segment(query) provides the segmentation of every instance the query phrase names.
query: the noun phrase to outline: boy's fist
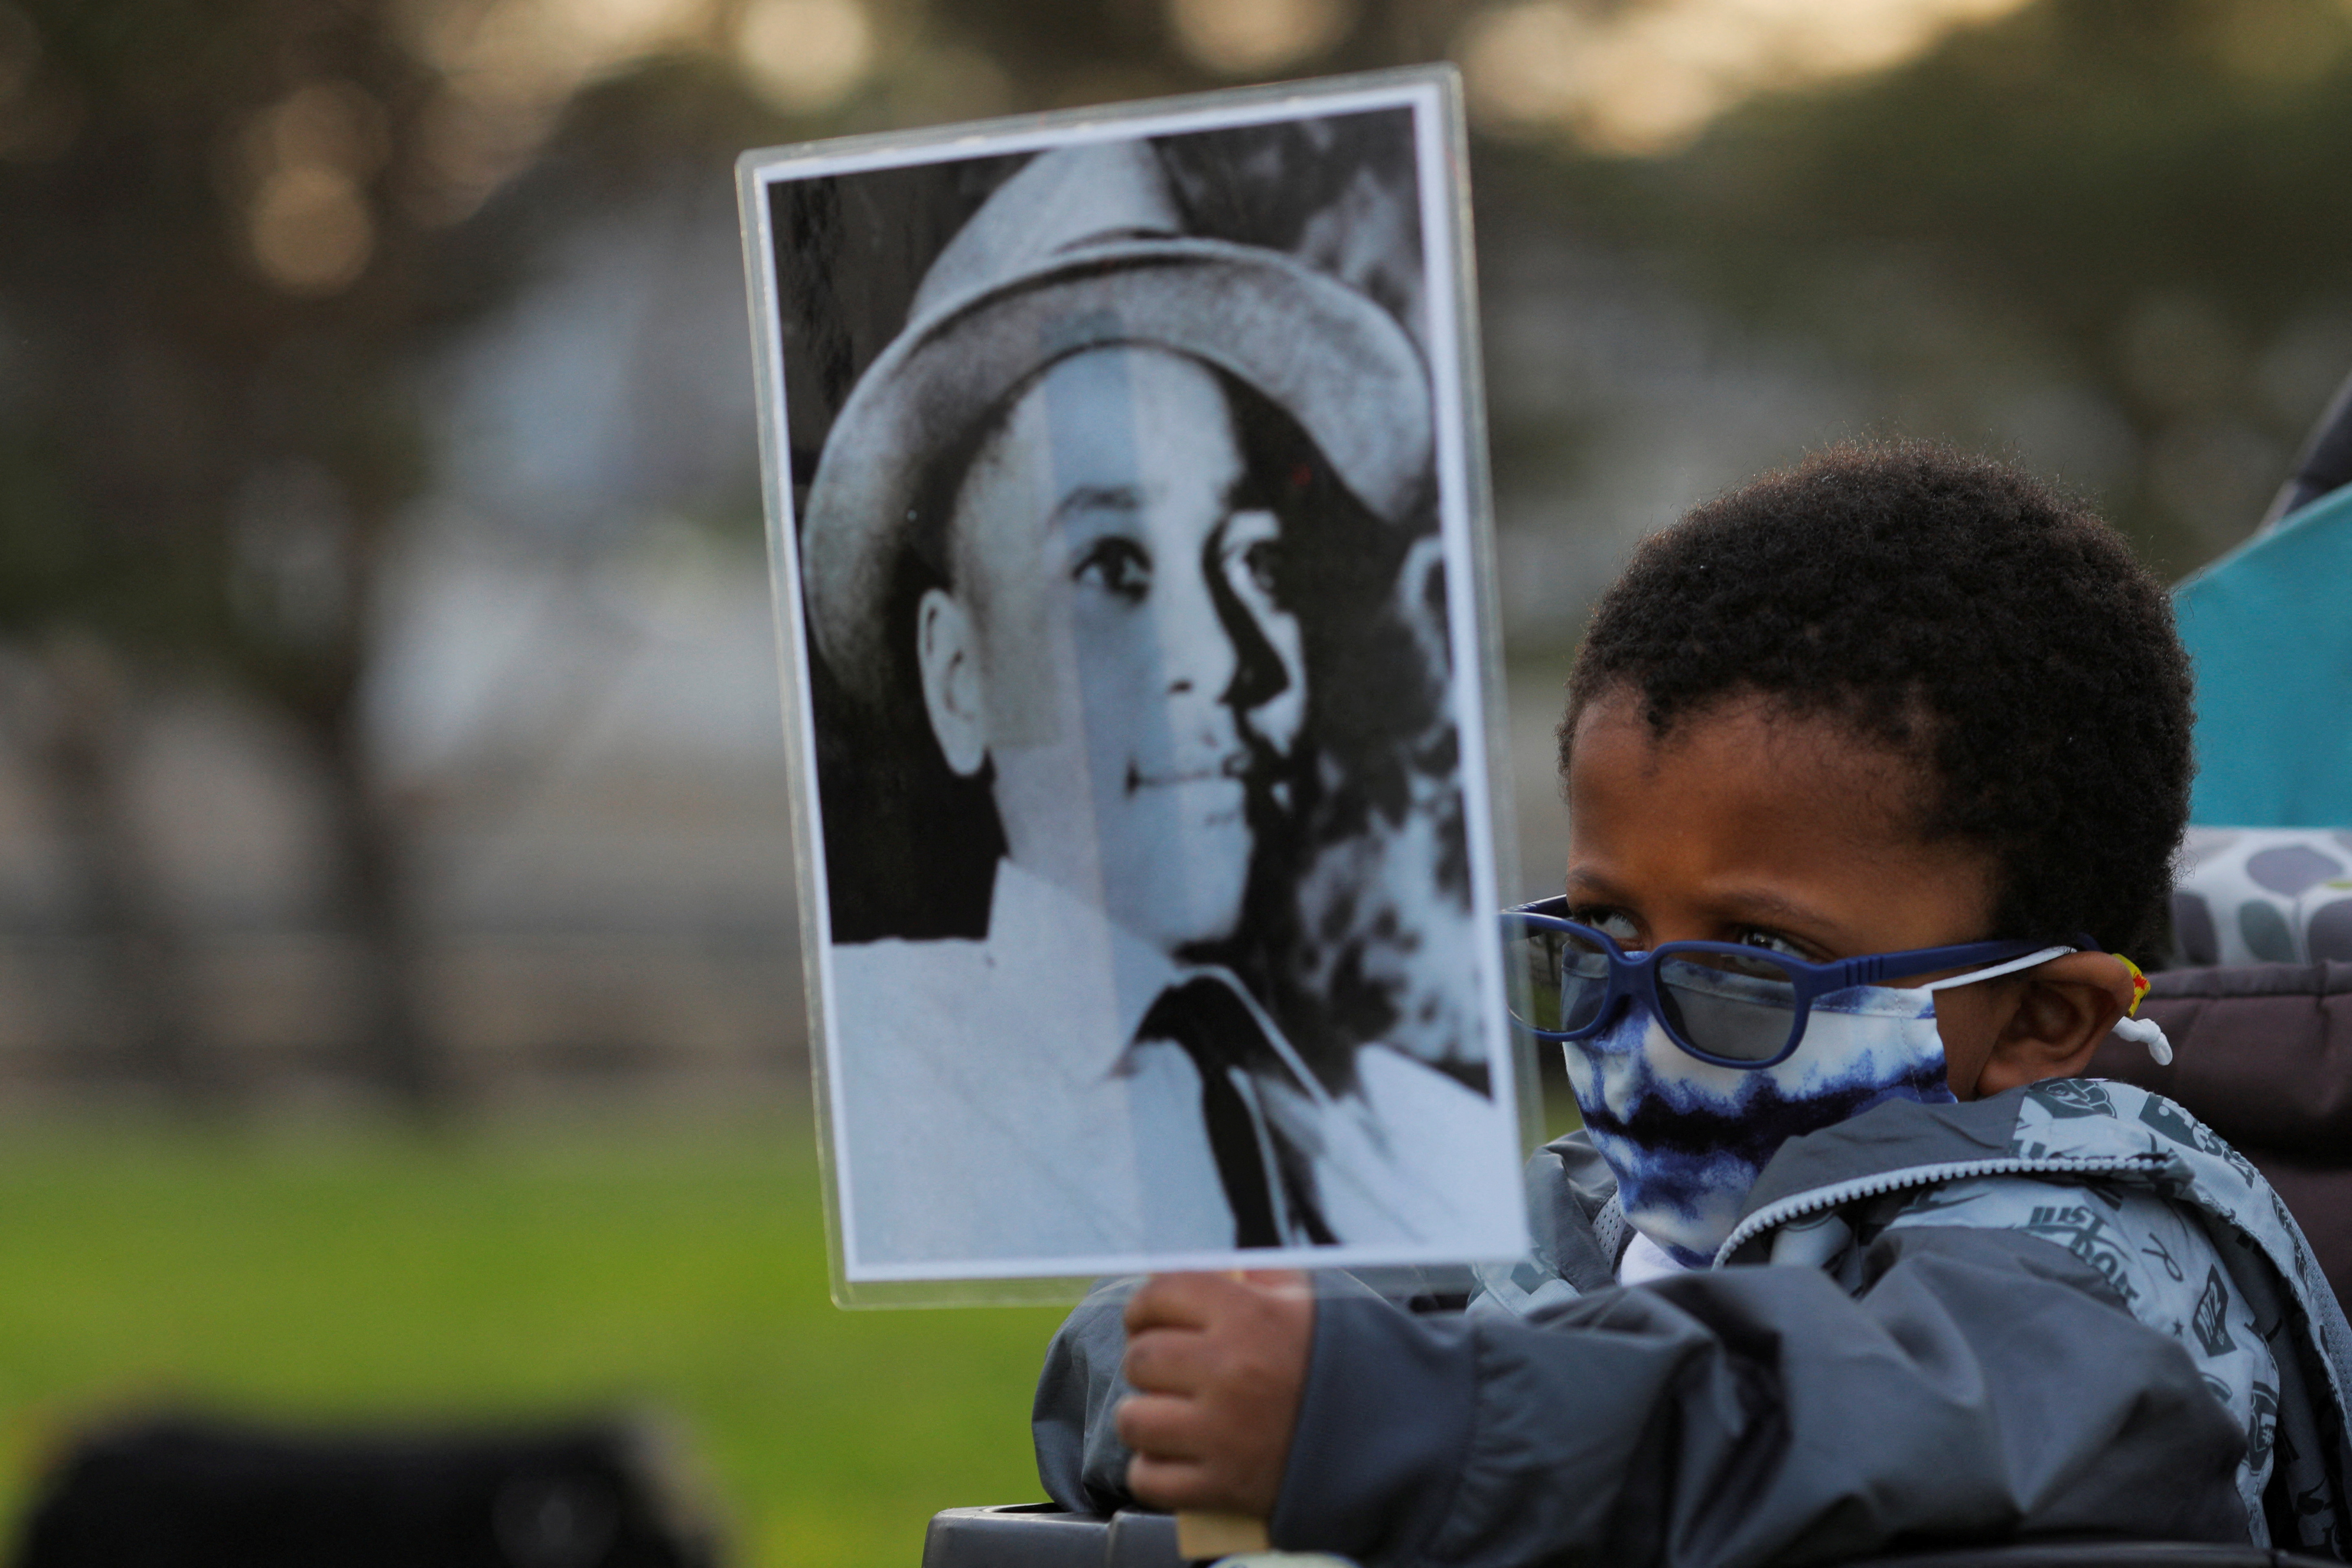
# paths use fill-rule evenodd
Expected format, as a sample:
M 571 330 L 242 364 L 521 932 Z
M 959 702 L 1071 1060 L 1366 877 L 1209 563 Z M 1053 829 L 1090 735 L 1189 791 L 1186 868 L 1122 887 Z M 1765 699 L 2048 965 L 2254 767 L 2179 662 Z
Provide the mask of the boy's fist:
M 1265 1520 L 1274 1510 L 1306 1380 L 1315 1304 L 1303 1272 L 1266 1270 L 1238 1275 L 1181 1274 L 1151 1278 L 1129 1300 L 1124 1317 L 1129 1341 L 1122 1367 L 1127 1382 L 1139 1392 L 1121 1402 L 1115 1419 L 1118 1436 L 1135 1452 L 1128 1471 L 1129 1489 L 1139 1500 L 1160 1508 L 1234 1512 Z

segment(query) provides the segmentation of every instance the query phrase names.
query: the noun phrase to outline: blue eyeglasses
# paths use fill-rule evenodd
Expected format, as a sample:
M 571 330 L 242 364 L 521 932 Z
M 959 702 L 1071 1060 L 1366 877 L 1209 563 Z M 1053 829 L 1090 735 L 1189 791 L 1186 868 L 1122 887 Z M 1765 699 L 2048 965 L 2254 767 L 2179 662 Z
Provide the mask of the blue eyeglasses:
M 1507 953 L 1506 974 L 1513 1019 L 1541 1039 L 1575 1040 L 1599 1034 L 1629 999 L 1640 998 L 1680 1048 L 1700 1060 L 1727 1068 L 1759 1070 L 1786 1060 L 1798 1047 L 1816 999 L 1851 988 L 1944 969 L 2014 963 L 2019 968 L 2074 950 L 2012 939 L 1867 955 L 1821 964 L 1754 946 L 1704 941 L 1671 942 L 1629 955 L 1603 932 L 1564 917 L 1568 900 L 1557 896 L 1506 911 L 1501 916 Z M 1991 976 L 1971 974 L 1953 978 L 1962 983 Z

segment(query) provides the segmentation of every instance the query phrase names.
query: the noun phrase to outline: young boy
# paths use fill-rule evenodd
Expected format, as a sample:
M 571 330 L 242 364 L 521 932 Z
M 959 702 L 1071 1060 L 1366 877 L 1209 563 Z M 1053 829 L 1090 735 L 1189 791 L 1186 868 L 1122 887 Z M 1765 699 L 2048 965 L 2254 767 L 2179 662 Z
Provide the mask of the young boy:
M 1597 609 L 1572 672 L 1559 743 L 1571 830 L 1565 898 L 1532 921 L 1567 955 L 1559 1022 L 1588 1130 L 1549 1146 L 1531 1166 L 1538 1243 L 1461 1312 L 1419 1314 L 1337 1279 L 1312 1292 L 1302 1275 L 1172 1276 L 1098 1290 L 1056 1336 L 1039 1385 L 1034 1432 L 1045 1489 L 1066 1508 L 1198 1508 L 1267 1518 L 1275 1544 L 1390 1563 L 1832 1562 L 1901 1546 L 2060 1533 L 2263 1543 L 2343 1557 L 2352 1479 L 2344 1432 L 2352 1336 L 2284 1208 L 2244 1160 L 2168 1100 L 2077 1074 L 2136 1002 L 2136 970 L 2158 943 L 2189 780 L 2190 677 L 2164 592 L 2098 520 L 2006 467 L 1925 446 L 1840 447 L 1709 503 L 1649 542 Z M 1787 1030 L 1749 1028 L 1762 1000 L 1781 1006 Z M 1823 965 L 1895 953 L 1864 976 Z

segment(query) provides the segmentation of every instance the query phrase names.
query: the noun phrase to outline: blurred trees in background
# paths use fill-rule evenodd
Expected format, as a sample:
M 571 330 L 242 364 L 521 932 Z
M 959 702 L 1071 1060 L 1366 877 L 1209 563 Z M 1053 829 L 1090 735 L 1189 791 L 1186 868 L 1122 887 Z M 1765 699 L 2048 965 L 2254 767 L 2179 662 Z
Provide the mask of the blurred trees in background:
M 1834 435 L 1900 430 L 2005 448 L 2089 491 L 2165 571 L 2185 572 L 2247 531 L 2352 353 L 2352 207 L 2336 194 L 2352 140 L 2352 12 L 2339 0 L 0 0 L 0 739 L 40 762 L 50 815 L 74 850 L 75 921 L 110 952 L 119 1070 L 200 1097 L 209 1081 L 175 958 L 186 933 L 161 900 L 121 798 L 124 731 L 140 692 L 161 681 L 215 682 L 276 714 L 317 777 L 332 865 L 323 921 L 359 938 L 364 1072 L 413 1106 L 443 1102 L 452 1083 L 415 985 L 419 928 L 410 804 L 386 783 L 370 716 L 385 574 L 446 468 L 435 405 L 447 355 L 541 284 L 562 247 L 638 213 L 725 226 L 732 155 L 761 143 L 1450 57 L 1464 63 L 1474 117 L 1494 385 L 1490 405 L 1506 549 L 1526 545 L 1515 647 L 1556 656 L 1631 538 L 1746 468 Z M 1660 369 L 1681 443 L 1626 469 L 1625 389 Z M 676 504 L 703 524 L 750 532 L 757 498 L 749 480 Z M 1761 406 L 1771 375 L 1830 390 L 1806 413 Z M 1685 392 L 1736 387 L 1737 416 Z M 1776 366 L 1762 379 L 1730 378 L 1726 358 Z M 750 424 L 722 437 L 756 462 Z
M 2250 531 L 2332 388 L 2352 369 L 2352 205 L 2341 194 L 2352 138 L 2352 10 L 2321 0 L 2043 0 L 1895 68 L 1832 91 L 1758 100 L 1674 158 L 1584 165 L 1531 175 L 1626 243 L 1668 248 L 1677 267 L 1743 316 L 1813 342 L 1879 381 L 1887 424 L 2053 455 L 2168 574 L 2183 574 Z
M 9 712 L 45 769 L 78 862 L 82 922 L 113 949 L 108 973 L 128 1068 L 191 1094 L 203 1091 L 171 921 L 154 898 L 121 802 L 121 730 L 131 689 L 157 671 L 226 681 L 269 705 L 305 740 L 324 779 L 339 881 L 330 918 L 364 938 L 372 1071 L 412 1101 L 432 1097 L 435 1069 L 408 986 L 398 831 L 370 784 L 357 707 L 369 657 L 372 574 L 425 463 L 404 384 L 415 358 L 498 295 L 506 268 L 453 235 L 463 175 L 436 163 L 426 114 L 433 76 L 391 33 L 385 6 L 275 0 L 126 0 L 0 8 L 1 294 L 11 398 L 0 433 L 0 629 L 26 657 Z
M 100 1065 L 201 1100 L 215 1087 L 192 1025 L 177 924 L 158 893 L 124 798 L 124 730 L 138 688 L 157 677 L 223 683 L 268 709 L 302 742 L 320 784 L 331 869 L 323 921 L 358 939 L 352 1016 L 362 1021 L 361 1070 L 409 1105 L 435 1107 L 450 1087 L 415 994 L 415 914 L 400 803 L 378 786 L 364 712 L 381 568 L 428 475 L 419 372 L 512 290 L 530 256 L 572 209 L 635 181 L 717 179 L 760 117 L 721 84 L 719 117 L 677 113 L 702 84 L 666 79 L 635 103 L 621 133 L 569 164 L 567 186 L 486 219 L 484 199 L 531 163 L 573 94 L 605 59 L 562 16 L 350 0 L 0 0 L 0 643 L 17 655 L 0 696 L 14 739 L 39 762 L 73 861 L 78 923 L 98 942 L 120 1060 Z

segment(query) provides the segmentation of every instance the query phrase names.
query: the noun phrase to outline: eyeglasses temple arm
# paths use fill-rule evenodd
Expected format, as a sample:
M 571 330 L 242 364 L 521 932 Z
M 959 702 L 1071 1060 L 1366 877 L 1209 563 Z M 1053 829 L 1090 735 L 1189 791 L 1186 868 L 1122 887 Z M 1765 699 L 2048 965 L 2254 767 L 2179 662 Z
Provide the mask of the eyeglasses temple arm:
M 2077 951 L 2071 946 L 2056 945 L 2044 948 L 2011 960 L 1969 971 L 1931 983 L 1919 988 L 1931 993 L 1948 988 L 1974 984 L 2031 968 Z
M 1982 944 L 1968 944 L 1960 946 L 1870 955 L 1843 962 L 1838 977 L 1846 984 L 1874 984 L 1890 976 L 1896 978 L 1958 962 Z M 2068 946 L 2051 946 L 2003 962 L 1931 983 L 1919 988 L 1931 992 L 1954 985 L 1970 984 L 2027 969 L 2078 950 Z

